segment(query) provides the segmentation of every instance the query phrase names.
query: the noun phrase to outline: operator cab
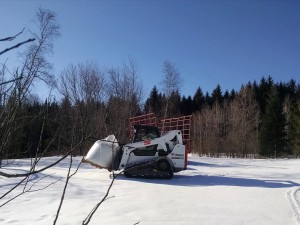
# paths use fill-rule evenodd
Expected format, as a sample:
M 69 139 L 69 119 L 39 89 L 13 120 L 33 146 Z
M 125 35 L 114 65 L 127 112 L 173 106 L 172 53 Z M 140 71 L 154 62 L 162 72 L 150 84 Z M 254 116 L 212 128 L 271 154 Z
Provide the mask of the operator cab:
M 134 125 L 134 134 L 133 143 L 148 140 L 152 140 L 161 136 L 159 131 L 158 127 L 153 126 L 139 125 Z

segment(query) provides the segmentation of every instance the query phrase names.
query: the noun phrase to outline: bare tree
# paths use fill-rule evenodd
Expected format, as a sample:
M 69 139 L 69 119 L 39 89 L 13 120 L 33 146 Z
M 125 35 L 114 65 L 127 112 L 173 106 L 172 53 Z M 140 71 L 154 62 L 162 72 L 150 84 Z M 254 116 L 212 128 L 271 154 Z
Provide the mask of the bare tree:
M 136 65 L 132 59 L 129 59 L 129 63 L 123 65 L 123 68 L 111 68 L 108 72 L 108 82 L 107 89 L 108 99 L 107 103 L 109 131 L 111 132 L 115 132 L 115 134 L 118 138 L 118 140 L 123 141 L 127 140 L 126 134 L 128 130 L 128 121 L 130 117 L 134 116 L 141 111 L 141 101 L 143 97 L 143 88 L 141 83 L 138 79 Z
M 225 136 L 224 129 L 225 111 L 223 107 L 216 101 L 212 107 L 208 106 L 200 112 L 197 113 L 194 120 L 195 125 L 194 126 L 193 139 L 197 139 L 194 143 L 197 147 L 192 147 L 198 150 L 200 154 L 208 154 L 212 156 L 217 156 L 225 151 L 224 140 Z M 199 144 L 199 149 L 198 146 Z
M 83 63 L 76 65 L 70 65 L 61 73 L 60 80 L 58 87 L 59 92 L 64 96 L 65 103 L 69 99 L 71 106 L 70 118 L 75 129 L 70 130 L 69 135 L 74 135 L 73 138 L 78 141 L 84 138 L 88 133 L 96 128 L 99 124 L 103 123 L 106 117 L 105 114 L 105 109 L 103 106 L 103 102 L 106 97 L 105 94 L 105 87 L 106 83 L 105 78 L 105 71 L 100 69 L 96 63 L 90 62 L 86 62 L 84 65 Z M 83 155 L 82 146 L 79 153 Z M 63 123 L 66 118 L 61 118 Z M 99 136 L 103 135 L 103 133 L 97 135 Z
M 23 57 L 24 62 L 23 66 L 21 70 L 21 75 L 25 77 L 19 85 L 19 89 L 23 91 L 23 96 L 24 98 L 36 80 L 40 80 L 44 81 L 49 85 L 53 85 L 54 83 L 53 75 L 51 73 L 52 66 L 47 59 L 48 54 L 52 53 L 53 49 L 53 41 L 60 35 L 59 30 L 59 26 L 56 21 L 56 16 L 54 12 L 40 8 L 39 8 L 36 13 L 34 21 L 36 31 L 31 31 L 32 35 L 36 38 L 37 42 L 35 42 L 24 52 Z
M 230 151 L 235 153 L 238 157 L 244 157 L 257 154 L 257 150 L 258 146 L 257 139 L 259 116 L 258 104 L 254 98 L 251 88 L 247 87 L 242 87 L 240 91 L 230 105 L 229 110 L 229 126 L 227 138 L 227 142 L 230 147 Z
M 172 93 L 177 91 L 180 92 L 180 89 L 182 85 L 183 81 L 179 72 L 175 66 L 175 64 L 167 60 L 163 62 L 163 71 L 164 77 L 162 81 L 163 89 L 164 92 L 167 97 L 170 97 Z
M 176 100 L 177 100 L 175 96 L 180 96 L 180 89 L 182 85 L 183 81 L 179 72 L 175 66 L 175 64 L 170 62 L 171 61 L 166 60 L 163 64 L 163 74 L 164 74 L 162 82 L 163 90 L 164 93 L 166 98 L 166 102 L 164 112 L 164 119 L 173 115 L 168 115 L 170 106 L 174 107 L 175 104 L 176 106 Z M 162 130 L 164 131 L 164 123 L 163 126 Z M 173 99 L 175 101 L 170 101 Z
M 94 62 L 85 62 L 87 63 L 82 63 L 75 65 L 71 64 L 61 73 L 60 80 L 58 87 L 59 92 L 65 97 L 69 97 L 72 104 L 74 104 L 79 101 L 87 102 L 96 101 L 102 102 L 101 101 L 105 100 L 105 87 L 106 83 L 105 78 L 105 69 L 101 70 L 99 66 Z
M 202 111 L 197 113 L 194 117 L 193 142 L 193 149 L 196 149 L 199 154 L 214 156 L 226 155 L 228 157 L 246 157 L 257 154 L 257 138 L 259 115 L 258 105 L 253 95 L 253 92 L 250 87 L 243 87 L 232 102 L 220 104 L 221 103 L 216 102 L 211 106 L 206 106 Z
M 36 26 L 36 30 L 30 34 L 35 37 L 26 43 L 32 42 L 25 51 L 26 52 L 21 53 L 23 62 L 20 68 L 11 74 L 7 68 L 5 62 L 2 66 L 1 78 L 2 82 L 0 95 L 3 108 L 0 113 L 1 115 L 0 160 L 4 157 L 9 157 L 10 152 L 8 152 L 8 145 L 15 131 L 20 130 L 22 127 L 21 103 L 29 96 L 31 88 L 37 80 L 47 81 L 48 84 L 52 82 L 52 77 L 50 73 L 51 69 L 51 65 L 47 60 L 47 54 L 52 51 L 53 45 L 53 41 L 59 34 L 59 27 L 56 22 L 56 16 L 52 11 L 39 8 L 34 19 L 34 23 Z M 24 32 L 22 31 L 16 35 L 3 39 L 6 40 L 13 40 Z M 3 81 L 7 75 L 12 77 L 13 82 L 8 83 Z

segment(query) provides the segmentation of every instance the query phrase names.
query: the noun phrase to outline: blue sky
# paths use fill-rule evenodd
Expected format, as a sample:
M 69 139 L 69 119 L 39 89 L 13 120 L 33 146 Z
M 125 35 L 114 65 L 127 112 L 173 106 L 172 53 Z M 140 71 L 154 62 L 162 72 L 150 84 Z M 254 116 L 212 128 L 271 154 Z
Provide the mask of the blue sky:
M 181 1 L 160 0 L 136 1 L 131 0 L 107 1 L 96 0 L 32 1 L 27 0 L 19 1 L 13 0 L 9 1 L 1 0 L 0 5 L 1 10 L 0 19 L 0 37 L 14 34 L 24 27 L 30 26 L 35 10 L 39 6 L 53 10 L 57 15 L 58 21 L 61 27 L 61 36 L 55 43 L 54 53 L 51 59 L 57 75 L 69 64 L 83 62 L 91 60 L 104 67 L 121 66 L 131 57 L 137 62 L 139 77 L 143 84 L 147 96 L 154 85 L 160 86 L 163 74 L 162 70 L 163 62 L 168 60 L 174 63 L 184 80 L 181 90 L 182 95 L 193 95 L 199 85 L 204 92 L 211 92 L 219 83 L 223 91 L 233 89 L 237 90 L 249 81 L 258 81 L 264 76 L 271 75 L 276 83 L 280 81 L 286 82 L 293 78 L 299 83 L 300 75 L 300 1 L 209 1 L 193 0 Z

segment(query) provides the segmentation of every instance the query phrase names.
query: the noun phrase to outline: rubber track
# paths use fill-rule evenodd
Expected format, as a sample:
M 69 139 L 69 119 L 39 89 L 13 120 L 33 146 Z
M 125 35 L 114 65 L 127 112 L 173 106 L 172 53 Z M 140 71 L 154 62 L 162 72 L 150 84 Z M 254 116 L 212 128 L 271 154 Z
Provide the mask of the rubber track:
M 173 171 L 170 165 L 170 170 L 168 171 L 162 171 L 158 170 L 157 165 L 157 163 L 161 160 L 166 160 L 165 157 L 161 158 L 162 157 L 148 161 L 134 164 L 129 166 L 124 169 L 124 175 L 128 177 L 151 178 L 150 179 L 156 178 L 161 179 L 169 179 L 173 177 Z

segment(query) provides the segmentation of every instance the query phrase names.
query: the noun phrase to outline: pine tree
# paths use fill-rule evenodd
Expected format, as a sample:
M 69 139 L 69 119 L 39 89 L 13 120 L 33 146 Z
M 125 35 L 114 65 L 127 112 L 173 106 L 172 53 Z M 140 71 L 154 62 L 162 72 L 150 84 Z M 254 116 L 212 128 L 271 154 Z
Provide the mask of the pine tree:
M 153 112 L 151 113 L 159 114 L 159 110 L 160 111 L 162 106 L 162 102 L 161 95 L 159 94 L 156 86 L 154 86 L 150 93 L 150 95 L 148 99 L 146 101 L 144 109 L 145 112 L 148 113 Z
M 183 96 L 181 102 L 180 107 L 181 105 L 181 114 L 186 115 L 191 115 L 193 112 L 193 102 L 191 96 L 188 96 L 188 98 L 184 97 L 186 96 Z
M 210 106 L 211 107 L 213 103 L 212 98 L 208 92 L 207 91 L 204 98 L 205 100 L 205 106 Z
M 262 121 L 259 133 L 259 144 L 260 148 L 259 150 L 261 155 L 270 157 L 279 155 L 287 152 L 286 127 L 286 118 L 283 111 L 283 107 L 279 97 L 278 91 L 274 88 L 267 103 L 266 109 Z
M 226 90 L 223 97 L 225 102 L 230 102 L 230 94 L 228 90 Z
M 199 87 L 198 87 L 194 95 L 192 100 L 193 108 L 193 112 L 199 111 L 200 110 L 204 107 L 205 99 L 201 88 Z
M 268 101 L 271 91 L 274 86 L 274 84 L 273 80 L 269 75 L 268 78 L 262 77 L 262 78 L 259 85 L 257 87 L 255 83 L 253 86 L 254 86 L 255 95 L 256 99 L 258 102 L 260 109 L 261 114 L 264 115 L 264 114 L 266 110 L 267 101 Z
M 218 84 L 216 88 L 212 91 L 212 95 L 211 93 L 213 103 L 217 102 L 221 104 L 223 101 L 222 91 L 220 85 Z
M 285 85 L 286 87 L 286 94 L 285 98 L 288 97 L 290 101 L 290 105 L 292 109 L 293 108 L 296 109 L 297 107 L 298 101 L 300 96 L 297 95 L 297 88 L 296 81 L 292 79 Z
M 230 96 L 229 97 L 231 101 L 235 99 L 236 93 L 236 92 L 233 88 L 230 93 Z
M 168 102 L 169 100 L 169 105 L 167 115 L 166 113 L 166 118 L 168 118 L 180 116 L 180 109 L 181 97 L 179 92 L 177 91 L 173 91 L 170 96 Z

